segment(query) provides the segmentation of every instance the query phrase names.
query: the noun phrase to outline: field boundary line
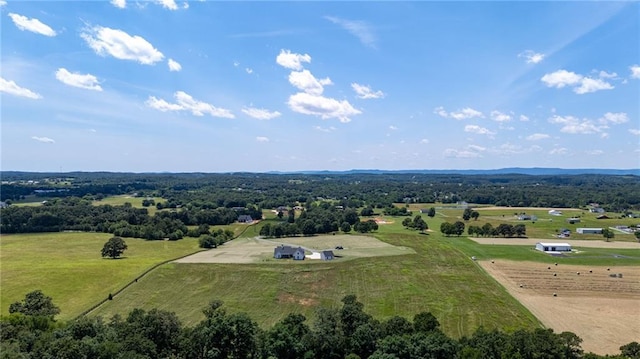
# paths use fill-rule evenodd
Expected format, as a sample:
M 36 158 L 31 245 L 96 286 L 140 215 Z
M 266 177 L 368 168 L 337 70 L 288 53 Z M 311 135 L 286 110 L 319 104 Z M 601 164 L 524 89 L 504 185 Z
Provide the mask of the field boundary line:
M 197 251 L 193 252 L 174 258 L 169 259 L 158 263 L 154 265 L 147 269 L 131 281 L 115 292 L 114 293 L 110 293 L 110 297 L 105 298 L 96 304 L 95 304 L 88 309 L 83 311 L 77 316 L 73 320 L 79 319 L 85 316 L 107 302 L 111 300 L 126 289 L 137 282 L 152 271 L 159 267 L 163 265 L 192 255 L 210 249 L 198 249 Z M 249 228 L 255 226 L 259 221 L 257 222 L 245 227 L 238 235 L 232 238 L 232 240 L 236 239 L 243 235 Z

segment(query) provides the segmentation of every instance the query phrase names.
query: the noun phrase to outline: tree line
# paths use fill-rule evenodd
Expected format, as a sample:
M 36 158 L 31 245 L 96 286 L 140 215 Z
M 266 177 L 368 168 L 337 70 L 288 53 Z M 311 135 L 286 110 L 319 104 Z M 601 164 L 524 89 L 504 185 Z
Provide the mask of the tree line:
M 536 359 L 541 358 L 575 358 L 596 359 L 605 357 L 590 353 L 584 353 L 581 347 L 582 339 L 570 332 L 554 333 L 552 329 L 516 330 L 509 333 L 493 329 L 478 328 L 473 334 L 455 340 L 441 331 L 439 321 L 429 312 L 418 313 L 411 320 L 396 315 L 386 320 L 377 320 L 364 311 L 364 305 L 353 295 L 344 296 L 338 308 L 319 308 L 312 323 L 302 314 L 289 314 L 274 325 L 263 329 L 245 313 L 228 313 L 220 301 L 212 301 L 203 311 L 204 319 L 193 326 L 184 326 L 175 313 L 156 309 L 149 310 L 134 309 L 124 318 L 117 314 L 108 320 L 98 317 L 82 317 L 66 323 L 55 322 L 54 318 L 59 311 L 50 298 L 38 290 L 26 295 L 24 300 L 10 305 L 10 315 L 0 318 L 0 352 L 4 358 L 76 358 L 117 359 L 175 358 L 214 359 L 220 358 L 339 359 L 343 358 L 398 359 L 429 358 L 439 359 L 506 358 Z M 620 347 L 620 354 L 605 358 L 640 358 L 640 343 L 633 342 Z

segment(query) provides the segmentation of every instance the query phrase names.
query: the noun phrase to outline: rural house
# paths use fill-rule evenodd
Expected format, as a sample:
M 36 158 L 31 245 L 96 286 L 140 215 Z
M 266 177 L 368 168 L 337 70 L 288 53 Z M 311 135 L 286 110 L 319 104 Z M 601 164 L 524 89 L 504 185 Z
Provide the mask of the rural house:
M 333 251 L 329 250 L 326 250 L 321 252 L 321 259 L 324 260 L 333 260 L 335 257 Z
M 571 245 L 567 243 L 555 243 L 538 242 L 536 245 L 535 249 L 540 251 L 547 252 L 571 252 Z
M 301 247 L 295 248 L 288 246 L 281 245 L 274 249 L 274 258 L 279 259 L 283 259 L 292 258 L 295 260 L 305 260 L 305 255 L 304 251 Z
M 249 215 L 239 215 L 238 219 L 236 220 L 240 223 L 252 223 L 253 221 L 252 217 Z

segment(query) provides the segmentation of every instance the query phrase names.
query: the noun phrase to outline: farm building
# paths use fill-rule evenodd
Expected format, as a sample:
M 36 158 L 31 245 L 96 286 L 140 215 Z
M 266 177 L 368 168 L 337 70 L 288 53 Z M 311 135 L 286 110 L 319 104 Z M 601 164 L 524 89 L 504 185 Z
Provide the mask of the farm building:
M 574 218 L 569 218 L 565 220 L 570 224 L 580 223 L 581 222 L 580 218 L 578 218 L 572 217 Z
M 571 245 L 567 243 L 555 243 L 537 242 L 535 248 L 540 251 L 547 252 L 571 252 Z
M 295 248 L 288 246 L 281 245 L 274 249 L 274 258 L 279 259 L 293 258 L 295 260 L 305 260 L 305 255 L 304 251 L 301 247 Z
M 577 228 L 576 231 L 577 233 L 582 234 L 601 234 L 603 233 L 603 229 L 601 228 Z
M 558 210 L 549 210 L 548 213 L 550 215 L 558 216 L 562 215 L 562 212 Z
M 329 250 L 326 250 L 321 252 L 321 259 L 324 260 L 333 260 L 335 257 L 333 251 Z

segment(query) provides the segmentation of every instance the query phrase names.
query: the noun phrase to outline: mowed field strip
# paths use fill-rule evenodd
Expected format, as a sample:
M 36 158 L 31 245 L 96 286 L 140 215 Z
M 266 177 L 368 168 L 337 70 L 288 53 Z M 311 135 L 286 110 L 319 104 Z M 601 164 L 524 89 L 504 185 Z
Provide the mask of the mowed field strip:
M 247 263 L 270 262 L 289 262 L 285 260 L 278 260 L 273 258 L 274 248 L 279 245 L 300 246 L 307 250 L 307 255 L 313 251 L 332 250 L 338 258 L 334 260 L 343 261 L 349 259 L 368 257 L 413 254 L 417 253 L 412 248 L 394 246 L 376 239 L 370 236 L 344 235 L 333 235 L 329 236 L 291 237 L 277 239 L 247 238 L 238 238 L 226 243 L 218 248 L 193 254 L 193 255 L 177 260 L 178 263 Z M 343 250 L 336 250 L 335 246 L 342 246 Z M 306 259 L 306 261 L 315 262 L 320 260 Z
M 617 352 L 620 346 L 639 339 L 640 335 L 640 266 L 607 267 L 597 266 L 561 264 L 557 265 L 534 262 L 519 262 L 504 260 L 478 261 L 478 264 L 506 288 L 508 292 L 524 305 L 547 327 L 552 328 L 556 332 L 571 331 L 583 339 L 582 347 L 586 351 L 591 351 L 598 354 L 609 354 Z M 610 276 L 621 273 L 623 278 Z
M 565 239 L 551 239 L 529 238 L 488 238 L 468 237 L 477 243 L 485 245 L 489 245 L 493 244 L 498 245 L 527 245 L 533 247 L 539 242 L 552 243 L 568 243 L 575 247 L 599 248 L 612 249 L 636 249 L 640 250 L 640 242 L 623 242 L 617 241 L 606 242 L 603 240 L 575 240 L 567 238 Z M 637 256 L 640 257 L 640 251 Z

